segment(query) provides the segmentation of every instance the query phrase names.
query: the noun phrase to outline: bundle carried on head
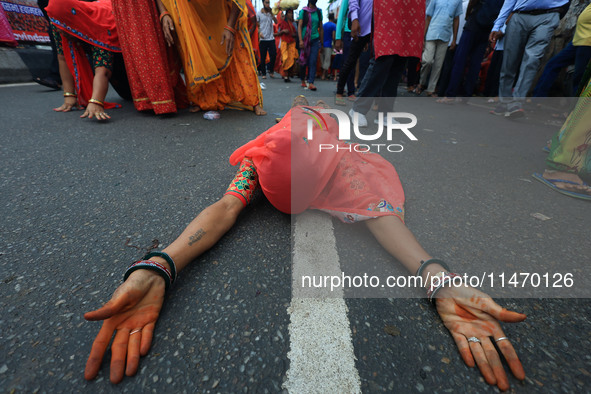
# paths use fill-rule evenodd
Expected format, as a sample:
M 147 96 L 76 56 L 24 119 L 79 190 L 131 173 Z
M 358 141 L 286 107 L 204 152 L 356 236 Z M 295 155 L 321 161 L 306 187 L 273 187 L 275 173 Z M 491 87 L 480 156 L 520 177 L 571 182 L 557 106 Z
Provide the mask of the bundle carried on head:
M 272 9 L 273 14 L 277 15 L 281 9 L 282 10 L 285 11 L 290 9 L 294 10 L 298 8 L 299 6 L 299 0 L 280 0 L 275 3 Z

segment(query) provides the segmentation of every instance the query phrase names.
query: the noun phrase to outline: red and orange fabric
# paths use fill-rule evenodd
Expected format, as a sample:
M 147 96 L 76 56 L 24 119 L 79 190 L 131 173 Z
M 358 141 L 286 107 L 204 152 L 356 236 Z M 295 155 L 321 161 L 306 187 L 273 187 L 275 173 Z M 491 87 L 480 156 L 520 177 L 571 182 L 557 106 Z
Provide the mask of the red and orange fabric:
M 263 104 L 262 95 L 256 70 L 256 63 L 247 26 L 247 8 L 244 0 L 208 1 L 181 1 L 163 0 L 163 3 L 173 19 L 178 39 L 176 43 L 182 58 L 186 78 L 188 98 L 191 104 L 205 110 L 221 110 L 228 106 L 236 108 L 253 110 L 254 106 Z M 235 28 L 236 32 L 233 53 L 230 57 L 226 55 L 225 46 L 220 43 L 233 3 L 237 6 L 240 12 Z
M 230 164 L 236 165 L 246 158 L 251 159 L 257 171 L 259 183 L 263 192 L 272 205 L 282 212 L 292 214 L 300 213 L 307 209 L 319 209 L 338 217 L 345 222 L 352 222 L 380 216 L 395 215 L 404 221 L 404 192 L 395 168 L 379 154 L 355 152 L 354 144 L 348 144 L 337 139 L 338 124 L 330 116 L 319 114 L 316 107 L 296 107 L 286 114 L 280 122 L 251 141 L 236 150 L 230 157 Z M 318 123 L 314 122 L 312 139 L 307 138 L 308 120 L 312 118 L 318 119 Z M 319 150 L 321 144 L 339 146 L 339 150 Z
M 118 34 L 114 19 L 110 0 L 101 0 L 90 2 L 75 0 L 55 0 L 50 2 L 46 9 L 52 24 L 61 31 L 62 45 L 66 62 L 75 82 L 75 89 L 78 96 L 78 104 L 84 107 L 88 105 L 88 100 L 92 97 L 94 76 L 92 67 L 88 59 L 82 42 L 112 52 L 121 52 Z M 104 109 L 119 107 L 119 104 L 104 102 Z
M 165 44 L 164 38 L 157 8 L 154 0 L 137 0 L 133 2 L 122 0 L 112 0 L 113 10 L 118 30 L 119 38 L 135 108 L 140 111 L 147 110 L 153 110 L 156 114 L 173 113 L 179 108 L 185 108 L 188 104 L 185 85 L 180 74 L 180 60 L 173 50 Z

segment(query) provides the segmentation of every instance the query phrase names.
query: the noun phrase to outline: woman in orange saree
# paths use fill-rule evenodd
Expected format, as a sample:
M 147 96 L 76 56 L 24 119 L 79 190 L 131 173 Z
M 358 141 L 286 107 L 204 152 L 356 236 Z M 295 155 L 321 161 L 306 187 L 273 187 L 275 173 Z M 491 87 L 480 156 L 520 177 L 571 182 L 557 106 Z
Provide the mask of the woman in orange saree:
M 258 115 L 266 115 L 262 108 L 263 99 L 256 71 L 256 64 L 247 25 L 248 11 L 244 0 L 205 0 L 186 2 L 187 1 L 158 0 L 165 36 L 170 44 L 173 39 L 172 35 L 173 29 L 178 39 L 175 42 L 183 60 L 183 67 L 186 79 L 188 98 L 193 107 L 192 111 L 207 110 L 222 110 L 227 107 L 252 110 Z

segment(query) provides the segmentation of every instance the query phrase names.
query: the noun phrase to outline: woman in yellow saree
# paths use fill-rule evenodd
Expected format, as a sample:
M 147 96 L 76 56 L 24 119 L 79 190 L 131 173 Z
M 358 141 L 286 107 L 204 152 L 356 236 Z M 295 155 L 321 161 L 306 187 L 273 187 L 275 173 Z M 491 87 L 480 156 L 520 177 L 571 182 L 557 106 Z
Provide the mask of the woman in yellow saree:
M 256 71 L 256 64 L 247 26 L 247 9 L 244 0 L 196 0 L 190 1 L 158 0 L 164 33 L 168 46 L 173 44 L 173 31 L 177 36 L 176 45 L 182 57 L 189 100 L 193 107 L 191 111 L 208 110 L 222 110 L 227 107 L 252 110 L 258 115 L 267 115 L 262 108 L 263 99 Z

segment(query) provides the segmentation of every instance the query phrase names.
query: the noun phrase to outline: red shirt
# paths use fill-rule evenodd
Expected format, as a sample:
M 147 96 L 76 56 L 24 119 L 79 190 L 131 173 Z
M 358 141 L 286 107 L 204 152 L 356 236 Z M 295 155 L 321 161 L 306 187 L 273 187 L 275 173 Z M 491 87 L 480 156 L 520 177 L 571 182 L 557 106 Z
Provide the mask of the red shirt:
M 426 7 L 425 0 L 374 0 L 373 10 L 374 14 L 374 48 L 376 58 L 387 55 L 398 55 L 404 57 L 412 56 L 420 58 L 422 54 L 425 22 L 425 13 Z

